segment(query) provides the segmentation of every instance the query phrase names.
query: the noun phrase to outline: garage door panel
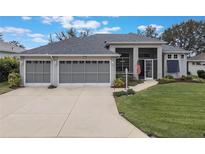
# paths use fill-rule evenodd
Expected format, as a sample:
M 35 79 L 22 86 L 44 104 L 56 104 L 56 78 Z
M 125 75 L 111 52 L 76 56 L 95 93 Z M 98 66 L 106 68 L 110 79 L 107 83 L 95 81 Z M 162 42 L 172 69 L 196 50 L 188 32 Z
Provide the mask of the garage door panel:
M 43 77 L 43 82 L 46 83 L 50 83 L 50 74 L 48 73 L 46 74 L 44 74 Z
M 34 81 L 33 77 L 33 73 L 26 73 L 26 83 L 33 83 Z
M 60 61 L 59 64 L 59 82 L 62 83 L 109 83 L 110 81 L 110 65 L 109 61 L 104 61 L 88 60 L 83 61 L 78 60 L 80 61 Z
M 98 76 L 98 82 L 101 83 L 109 83 L 110 81 L 110 74 L 108 73 L 99 73 Z
M 50 62 L 44 62 L 43 67 L 43 72 L 49 73 L 50 71 Z
M 109 61 L 104 61 L 98 64 L 98 71 L 101 72 L 110 72 L 110 66 Z
M 27 61 L 26 64 L 26 83 L 49 83 L 50 81 L 50 61 Z
M 61 73 L 59 78 L 59 82 L 62 83 L 71 83 L 72 81 L 71 74 L 69 73 Z
M 72 68 L 72 72 L 80 72 L 78 73 L 83 72 L 84 72 L 84 63 L 80 63 L 79 61 L 73 61 Z
M 85 82 L 88 83 L 97 83 L 98 81 L 98 74 L 96 73 L 85 73 Z
M 72 83 L 84 83 L 85 82 L 84 77 L 84 73 L 72 73 Z

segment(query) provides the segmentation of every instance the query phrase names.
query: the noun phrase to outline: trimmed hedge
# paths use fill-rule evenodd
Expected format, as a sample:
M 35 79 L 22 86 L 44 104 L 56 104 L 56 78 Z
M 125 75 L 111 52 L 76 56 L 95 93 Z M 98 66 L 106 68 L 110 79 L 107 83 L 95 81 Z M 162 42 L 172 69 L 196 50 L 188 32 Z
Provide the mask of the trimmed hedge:
M 113 96 L 118 97 L 125 96 L 134 95 L 136 92 L 132 89 L 128 89 L 127 91 L 123 91 L 113 92 Z
M 3 57 L 5 58 L 0 58 L 0 82 L 7 81 L 8 79 L 8 77 L 9 73 L 16 72 L 14 73 L 19 73 L 19 62 L 16 58 L 10 57 Z

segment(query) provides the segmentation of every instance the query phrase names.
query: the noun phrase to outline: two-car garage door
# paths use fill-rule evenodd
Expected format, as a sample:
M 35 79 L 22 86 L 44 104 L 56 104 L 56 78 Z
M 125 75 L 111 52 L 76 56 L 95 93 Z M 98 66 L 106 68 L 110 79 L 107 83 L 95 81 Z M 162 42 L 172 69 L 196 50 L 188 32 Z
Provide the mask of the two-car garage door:
M 69 60 L 64 60 L 66 61 L 59 61 L 59 75 L 58 73 L 59 79 L 59 83 L 110 83 L 110 61 L 106 60 L 99 61 L 93 60 L 77 60 L 73 61 Z M 35 60 L 33 61 L 26 61 L 26 69 L 25 75 L 26 73 L 26 78 L 25 82 L 28 83 L 50 83 L 51 81 L 51 62 L 49 61 L 45 61 Z M 57 74 L 57 70 L 53 72 Z
M 97 61 L 93 60 L 87 61 L 88 60 L 83 60 L 81 61 L 60 61 L 59 64 L 59 83 L 109 83 L 110 81 L 110 61 Z

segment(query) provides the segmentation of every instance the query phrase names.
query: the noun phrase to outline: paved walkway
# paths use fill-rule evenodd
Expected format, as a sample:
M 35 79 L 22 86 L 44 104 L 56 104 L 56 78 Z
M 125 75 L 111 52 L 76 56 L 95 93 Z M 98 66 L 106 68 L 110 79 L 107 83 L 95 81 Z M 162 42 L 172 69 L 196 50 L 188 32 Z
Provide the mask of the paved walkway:
M 131 86 L 128 88 L 132 89 L 137 92 L 140 91 L 144 90 L 148 88 L 158 84 L 158 81 L 154 80 L 147 80 L 142 83 L 135 86 Z M 113 91 L 118 91 L 125 90 L 125 88 L 114 88 Z
M 55 89 L 51 89 L 36 87 L 29 87 L 25 88 L 21 88 L 5 94 L 0 95 L 0 137 L 147 137 L 147 135 L 145 134 L 119 115 L 117 110 L 115 101 L 112 95 L 112 89 L 108 87 L 59 87 Z

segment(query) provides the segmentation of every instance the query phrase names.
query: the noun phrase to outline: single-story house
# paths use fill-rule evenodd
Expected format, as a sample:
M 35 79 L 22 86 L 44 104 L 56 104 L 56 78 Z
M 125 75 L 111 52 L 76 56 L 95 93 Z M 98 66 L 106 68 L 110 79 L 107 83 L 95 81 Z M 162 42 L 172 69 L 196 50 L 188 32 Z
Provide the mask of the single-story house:
M 187 60 L 188 66 L 188 72 L 190 72 L 190 74 L 195 75 L 197 75 L 197 71 L 200 70 L 204 70 L 205 72 L 205 53 L 202 53 L 200 54 L 190 58 Z
M 20 54 L 20 72 L 23 85 L 46 85 L 50 84 L 55 85 L 76 84 L 80 84 L 111 85 L 117 74 L 121 74 L 125 73 L 125 69 L 127 68 L 130 75 L 137 79 L 149 80 L 150 79 L 159 79 L 166 75 L 172 75 L 175 77 L 179 77 L 187 74 L 187 54 L 189 52 L 182 49 L 170 46 L 165 41 L 153 38 L 149 38 L 141 35 L 133 34 L 97 34 L 82 38 L 72 38 L 25 51 Z
M 20 53 L 26 50 L 20 47 L 18 47 L 10 43 L 2 41 L 0 41 L 0 58 L 5 57 L 11 56 L 15 56 L 15 54 Z

